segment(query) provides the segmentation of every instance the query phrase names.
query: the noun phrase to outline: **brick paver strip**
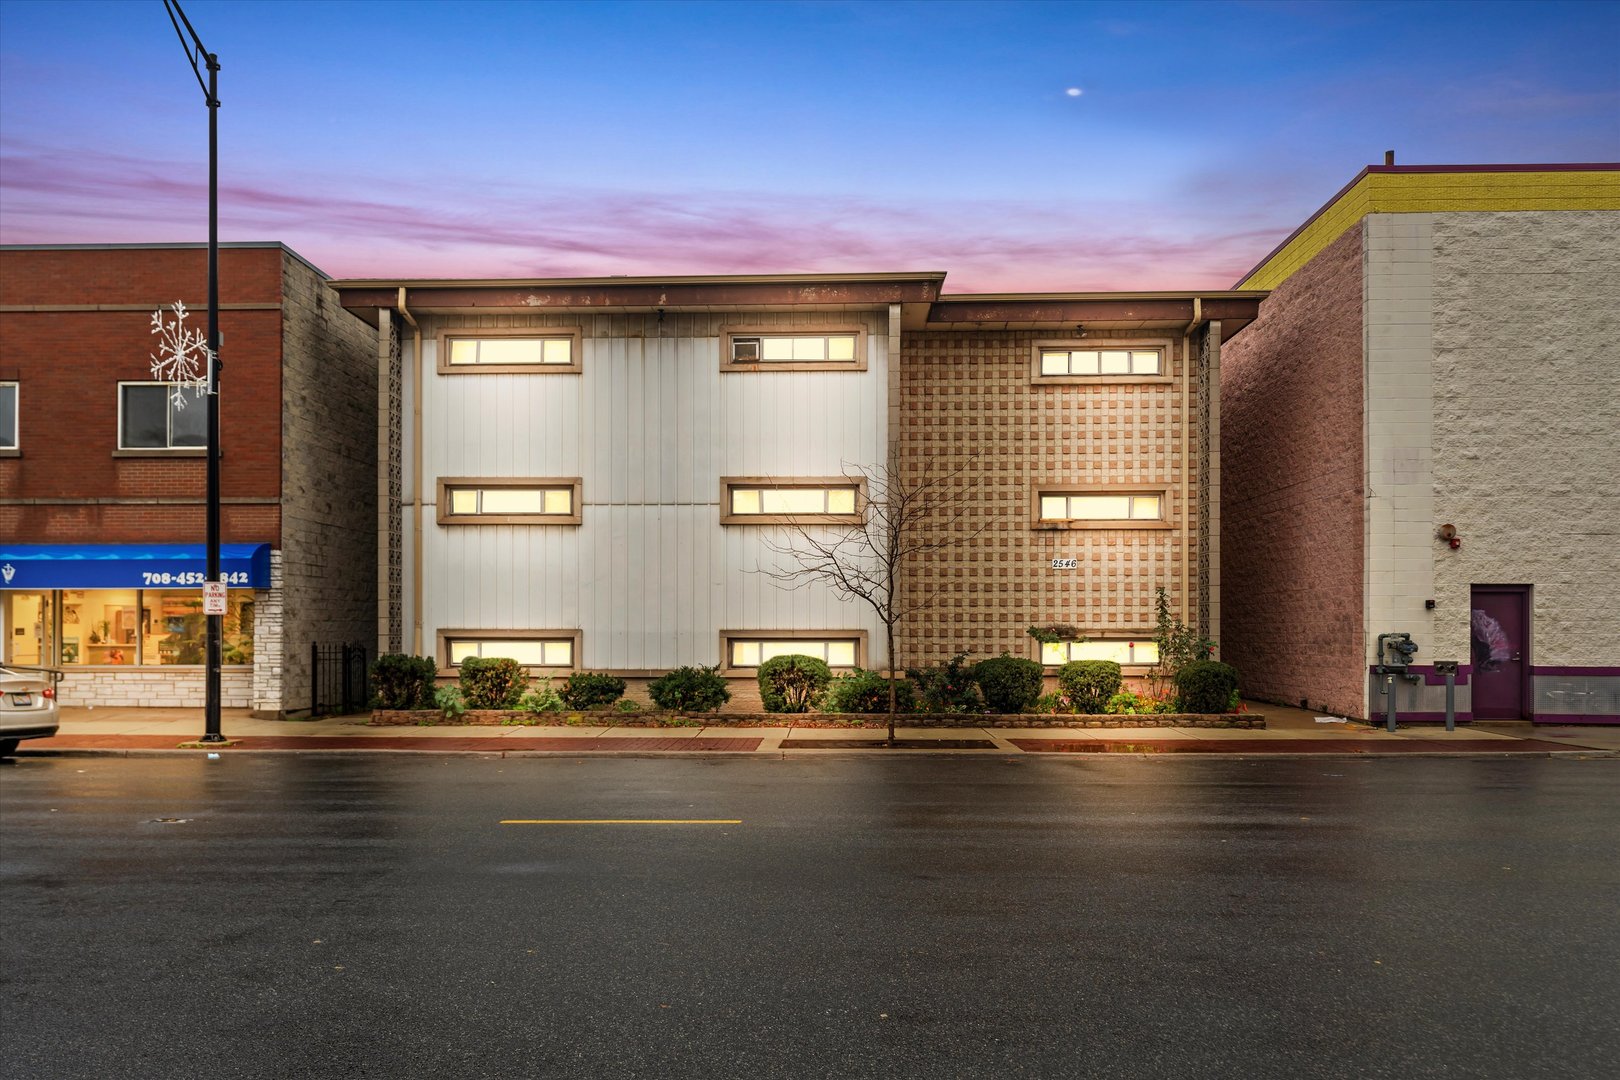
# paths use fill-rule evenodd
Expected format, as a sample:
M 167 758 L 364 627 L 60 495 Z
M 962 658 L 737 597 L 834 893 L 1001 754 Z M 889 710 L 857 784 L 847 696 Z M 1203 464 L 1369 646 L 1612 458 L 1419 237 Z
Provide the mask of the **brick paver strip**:
M 1159 753 L 1308 754 L 1312 753 L 1359 754 L 1442 753 L 1544 753 L 1549 751 L 1568 752 L 1575 748 L 1568 745 L 1528 739 L 1454 740 L 1402 739 L 1376 740 L 1349 739 L 1163 740 L 1075 740 L 1009 739 L 1012 744 L 1028 752 L 1071 753 Z
M 756 737 L 556 737 L 547 738 L 491 737 L 288 736 L 245 736 L 233 740 L 236 749 L 273 750 L 373 750 L 514 752 L 518 751 L 598 752 L 603 751 L 727 751 L 750 752 L 758 749 L 763 739 Z M 79 734 L 27 741 L 23 750 L 80 749 L 174 749 L 184 740 L 171 735 L 101 735 Z

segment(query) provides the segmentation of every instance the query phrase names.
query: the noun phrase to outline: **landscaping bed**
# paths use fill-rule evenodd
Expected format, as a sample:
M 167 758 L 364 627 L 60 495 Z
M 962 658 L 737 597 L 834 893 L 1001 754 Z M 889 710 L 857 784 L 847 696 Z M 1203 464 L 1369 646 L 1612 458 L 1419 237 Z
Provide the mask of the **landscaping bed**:
M 888 714 L 680 713 L 625 713 L 614 710 L 536 713 L 514 710 L 469 710 L 450 720 L 440 710 L 375 710 L 369 723 L 374 726 L 555 726 L 658 728 L 725 727 L 887 728 Z M 1253 713 L 1223 714 L 1120 714 L 1098 715 L 1054 714 L 901 714 L 896 717 L 897 728 L 1187 728 L 1264 729 L 1264 715 Z

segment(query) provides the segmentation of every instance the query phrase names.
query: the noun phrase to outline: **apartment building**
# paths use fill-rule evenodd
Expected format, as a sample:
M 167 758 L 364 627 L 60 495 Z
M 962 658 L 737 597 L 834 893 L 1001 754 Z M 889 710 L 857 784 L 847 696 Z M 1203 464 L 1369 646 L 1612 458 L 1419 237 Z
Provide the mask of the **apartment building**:
M 1072 657 L 1109 656 L 1140 672 L 1152 661 L 1153 590 L 1165 587 L 1178 614 L 1219 636 L 1219 372 L 1221 346 L 1255 318 L 1262 292 L 942 296 L 943 273 L 876 274 L 526 280 L 352 280 L 333 283 L 345 306 L 378 328 L 377 648 L 436 656 L 447 677 L 467 655 L 513 655 L 538 674 L 610 670 L 638 683 L 681 664 L 718 664 L 744 703 L 759 662 L 784 651 L 821 655 L 835 668 L 888 666 L 881 625 L 868 608 L 815 581 L 788 590 L 770 576 L 784 518 L 833 531 L 864 511 L 865 475 L 876 465 L 949 471 L 971 490 L 951 543 L 910 568 L 905 587 L 939 593 L 902 631 L 902 664 L 942 659 L 959 650 L 1036 656 L 1054 665 Z M 1043 647 L 1025 633 L 1030 624 L 1070 624 L 1082 640 Z
M 191 328 L 206 328 L 206 248 L 200 244 L 0 247 L 0 637 L 4 663 L 60 668 L 59 699 L 66 705 L 203 705 L 205 628 L 200 585 L 205 567 L 206 404 L 152 378 L 153 313 L 183 301 Z M 279 243 L 225 244 L 220 252 L 222 569 L 229 584 L 221 683 L 223 704 L 275 715 L 310 707 L 310 645 L 372 640 L 375 614 L 375 331 L 343 309 L 320 271 Z
M 1269 290 L 1258 320 L 1224 356 L 1221 411 L 1224 422 L 1223 505 L 1244 524 L 1221 548 L 1226 656 L 1243 671 L 1245 691 L 1264 699 L 1360 717 L 1384 713 L 1389 703 L 1376 645 L 1380 633 L 1409 633 L 1419 647 L 1412 677 L 1392 681 L 1400 716 L 1440 719 L 1446 690 L 1433 661 L 1457 661 L 1456 709 L 1460 719 L 1620 723 L 1620 405 L 1620 305 L 1615 304 L 1620 242 L 1620 164 L 1400 166 L 1366 168 L 1254 269 L 1239 286 Z

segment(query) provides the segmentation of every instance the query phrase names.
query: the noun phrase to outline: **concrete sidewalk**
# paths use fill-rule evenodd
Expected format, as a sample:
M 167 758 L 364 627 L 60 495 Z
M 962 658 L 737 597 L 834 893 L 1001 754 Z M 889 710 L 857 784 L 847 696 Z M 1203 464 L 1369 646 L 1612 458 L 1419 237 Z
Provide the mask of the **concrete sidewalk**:
M 896 735 L 908 745 L 900 750 L 880 748 L 886 732 L 874 729 L 782 727 L 764 728 L 715 727 L 651 728 L 612 724 L 606 715 L 602 726 L 470 726 L 370 727 L 367 715 L 288 721 L 255 719 L 242 710 L 225 710 L 221 728 L 234 745 L 225 751 L 417 751 L 509 754 L 648 753 L 748 753 L 793 756 L 837 753 L 1092 754 L 1100 753 L 1290 755 L 1313 754 L 1400 755 L 1422 754 L 1509 755 L 1558 753 L 1620 755 L 1620 727 L 1552 728 L 1527 725 L 1465 725 L 1450 733 L 1438 726 L 1406 726 L 1394 734 L 1360 723 L 1320 723 L 1314 713 L 1256 702 L 1248 707 L 1266 718 L 1266 729 L 1166 728 L 900 728 Z M 54 739 L 24 741 L 19 754 L 197 752 L 180 748 L 198 739 L 204 726 L 200 709 L 70 707 L 62 709 L 62 728 Z

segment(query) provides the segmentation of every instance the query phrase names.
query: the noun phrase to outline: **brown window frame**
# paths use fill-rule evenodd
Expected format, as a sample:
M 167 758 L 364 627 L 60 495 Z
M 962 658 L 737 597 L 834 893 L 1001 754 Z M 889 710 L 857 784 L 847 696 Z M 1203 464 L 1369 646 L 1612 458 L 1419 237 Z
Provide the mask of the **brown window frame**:
M 582 329 L 577 326 L 556 327 L 445 328 L 438 331 L 436 338 L 436 369 L 439 375 L 513 374 L 576 374 L 582 372 Z M 451 341 L 490 338 L 527 338 L 541 340 L 571 340 L 571 364 L 554 364 L 450 364 Z
M 734 666 L 731 662 L 733 641 L 787 641 L 798 640 L 821 641 L 853 641 L 855 646 L 855 661 L 851 667 L 837 666 L 834 671 L 843 671 L 866 667 L 868 654 L 868 633 L 864 630 L 839 629 L 793 630 L 768 630 L 745 629 L 741 630 L 721 630 L 719 634 L 720 675 L 752 676 L 757 674 L 758 666 Z
M 1174 342 L 1169 339 L 1140 339 L 1136 340 L 1110 339 L 1076 339 L 1045 339 L 1032 343 L 1030 354 L 1030 382 L 1035 385 L 1174 384 L 1175 378 L 1170 369 L 1174 361 Z M 1060 349 L 1067 351 L 1083 350 L 1094 351 L 1142 351 L 1157 350 L 1161 356 L 1160 373 L 1156 375 L 1114 374 L 1085 374 L 1045 375 L 1041 369 L 1041 352 Z
M 1037 482 L 1031 485 L 1031 528 L 1044 531 L 1141 529 L 1145 530 L 1176 528 L 1171 500 L 1173 489 L 1169 483 L 1080 485 Z M 1077 495 L 1155 496 L 1160 500 L 1161 516 L 1156 519 L 1042 519 L 1040 503 L 1042 497 L 1063 497 Z
M 868 330 L 864 325 L 850 324 L 846 325 L 794 327 L 738 325 L 722 327 L 721 336 L 720 370 L 724 372 L 811 371 L 868 371 Z M 852 336 L 856 337 L 853 361 L 762 361 L 738 363 L 732 360 L 735 339 L 751 337 L 835 337 Z
M 571 662 L 568 666 L 523 665 L 526 671 L 552 672 L 579 672 L 583 633 L 578 629 L 528 630 L 500 629 L 474 629 L 450 628 L 438 630 L 436 636 L 436 658 L 441 676 L 457 676 L 461 667 L 450 654 L 450 641 L 458 639 L 472 639 L 502 641 L 569 641 L 571 650 Z
M 1154 630 L 1150 629 L 1133 632 L 1113 629 L 1085 635 L 1086 642 L 1097 642 L 1150 643 L 1154 642 Z M 1048 673 L 1056 672 L 1066 661 L 1054 664 L 1045 661 L 1043 653 L 1044 643 L 1034 640 L 1032 658 L 1041 664 Z M 1121 662 L 1122 667 L 1134 673 L 1138 669 L 1151 668 L 1156 661 Z M 1066 645 L 1078 643 L 1078 639 L 1067 639 L 1057 643 Z
M 582 522 L 582 477 L 439 477 L 437 483 L 436 520 L 440 526 L 495 526 L 500 525 L 579 526 Z M 457 488 L 472 488 L 571 489 L 572 514 L 567 515 L 545 514 L 499 514 L 457 515 L 450 512 L 450 492 Z
M 866 477 L 721 477 L 720 484 L 721 525 L 837 524 L 856 525 L 864 523 L 867 494 Z M 811 489 L 848 488 L 855 488 L 855 511 L 848 514 L 822 513 L 788 514 L 737 514 L 732 511 L 732 491 L 737 488 Z

